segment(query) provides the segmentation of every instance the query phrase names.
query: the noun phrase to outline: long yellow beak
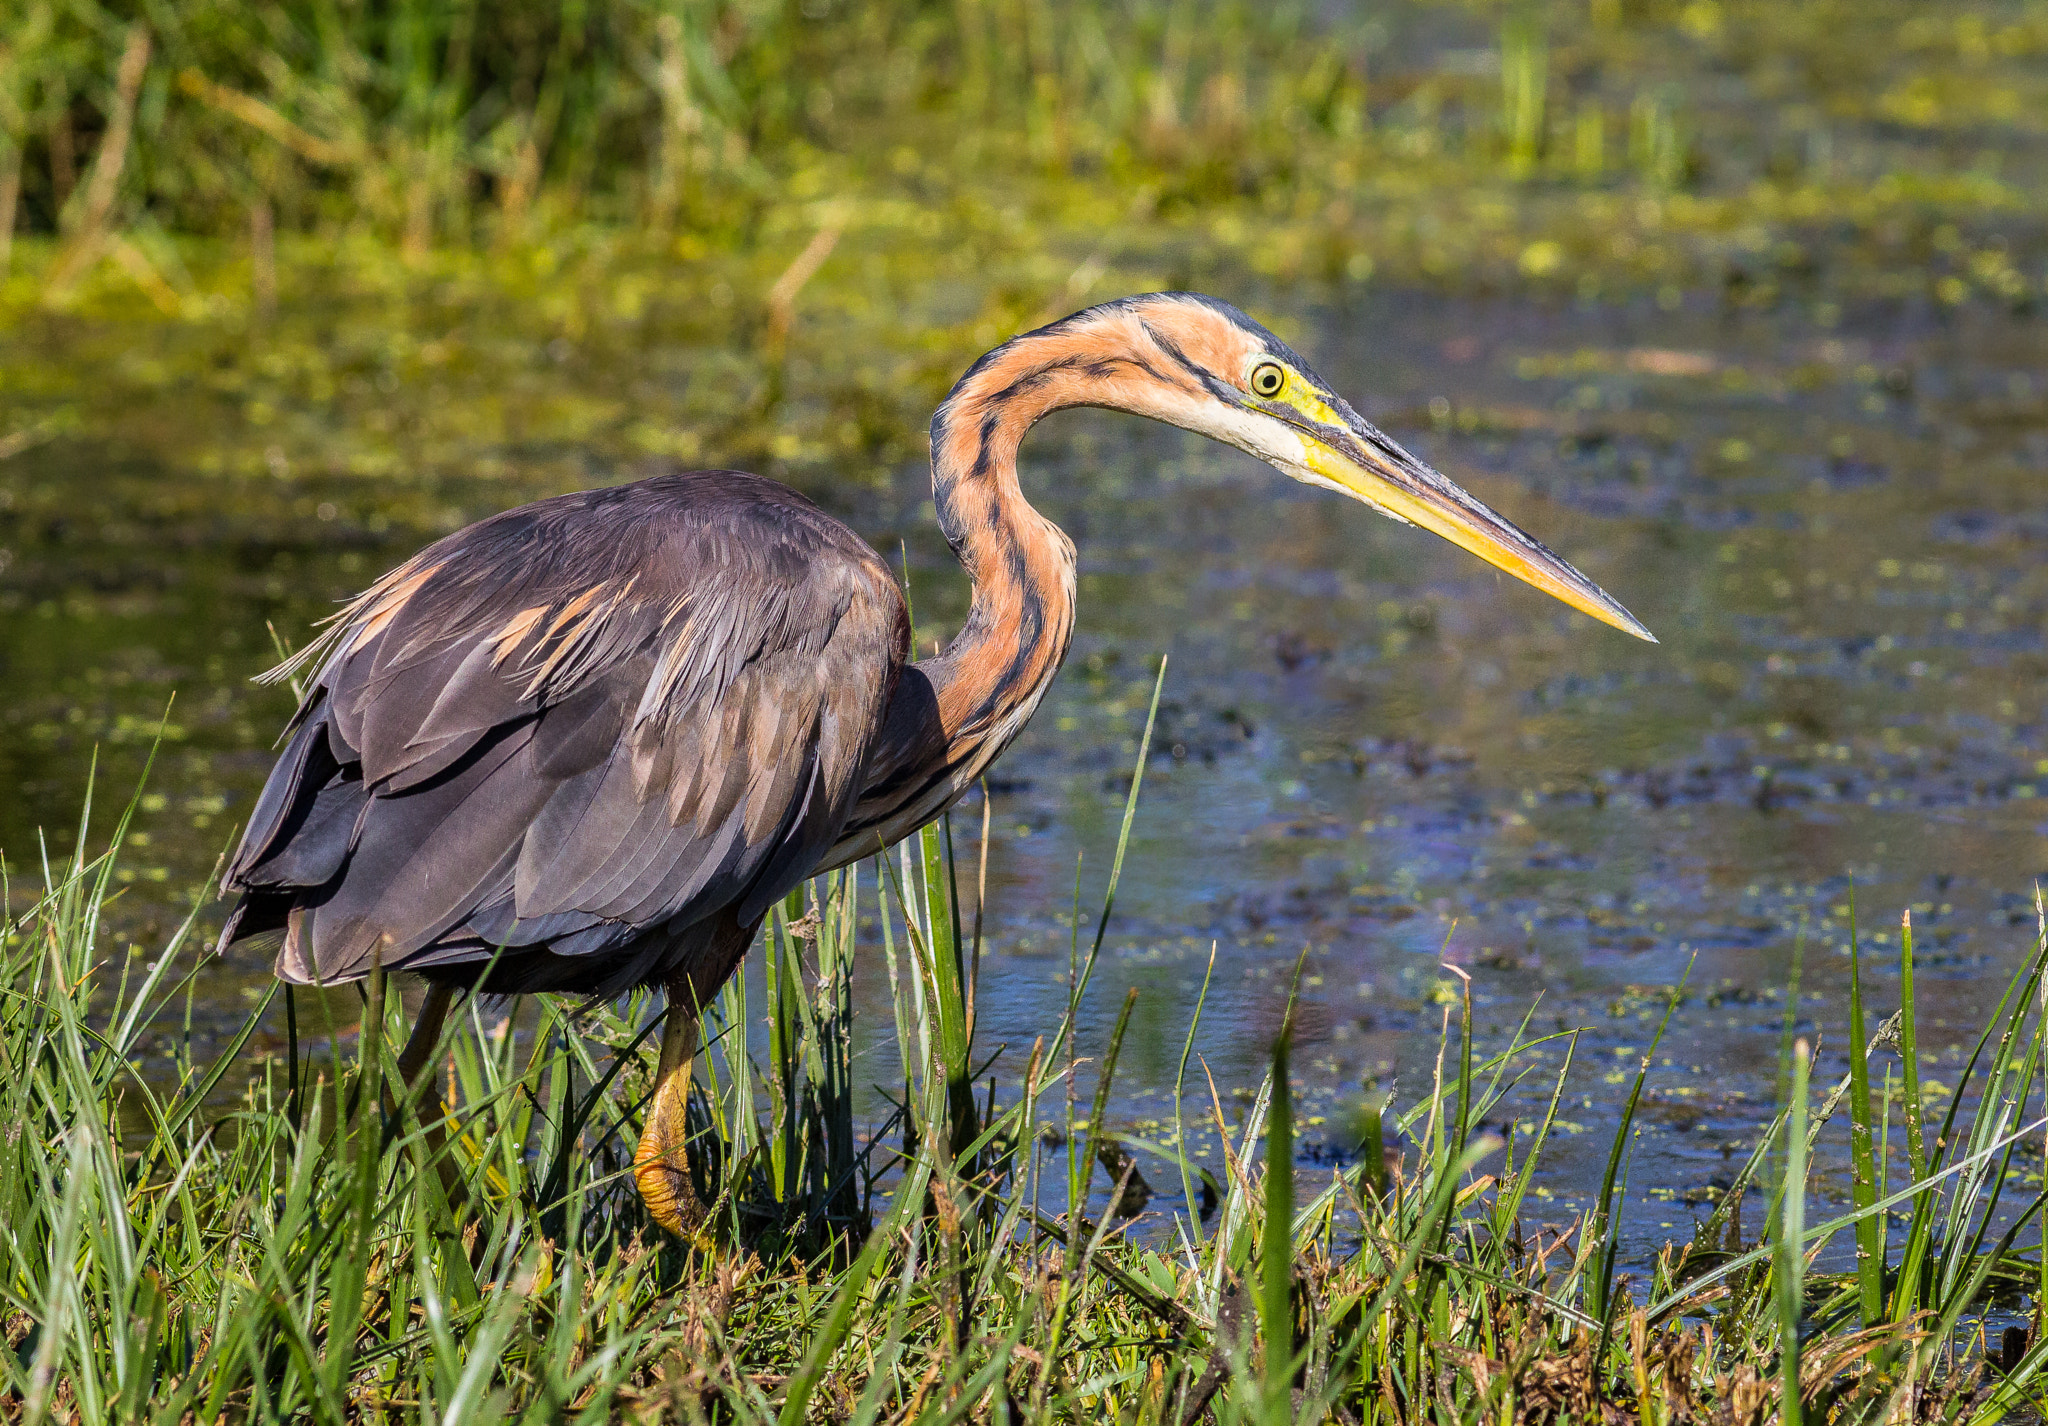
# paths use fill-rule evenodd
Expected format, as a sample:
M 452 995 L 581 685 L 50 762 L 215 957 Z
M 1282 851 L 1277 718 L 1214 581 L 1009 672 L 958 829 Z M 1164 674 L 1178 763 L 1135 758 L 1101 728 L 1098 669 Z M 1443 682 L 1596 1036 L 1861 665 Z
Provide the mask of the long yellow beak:
M 1544 545 L 1418 459 L 1338 402 L 1327 413 L 1336 420 L 1301 419 L 1298 408 L 1269 405 L 1262 409 L 1283 416 L 1303 437 L 1306 464 L 1317 479 L 1389 515 L 1429 530 L 1517 578 L 1601 622 L 1646 641 L 1657 642 L 1649 630 L 1605 591 Z

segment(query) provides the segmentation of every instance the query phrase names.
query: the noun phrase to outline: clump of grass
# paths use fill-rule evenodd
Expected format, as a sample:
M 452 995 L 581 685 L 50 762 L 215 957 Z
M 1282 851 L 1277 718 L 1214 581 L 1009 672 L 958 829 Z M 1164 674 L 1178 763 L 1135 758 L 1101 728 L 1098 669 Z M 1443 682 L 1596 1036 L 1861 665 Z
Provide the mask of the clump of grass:
M 242 237 L 250 214 L 283 228 L 368 226 L 415 257 L 435 244 L 592 220 L 672 231 L 747 220 L 812 152 L 871 146 L 876 169 L 897 164 L 888 147 L 946 135 L 966 160 L 1149 180 L 1167 203 L 1192 203 L 1294 184 L 1304 167 L 1302 145 L 1370 141 L 1365 37 L 1354 24 L 1320 24 L 1306 6 L 1171 3 L 1107 7 L 1064 0 L 968 0 L 956 7 L 652 3 L 441 5 L 405 0 L 375 6 L 199 0 L 178 7 L 30 0 L 0 69 L 0 132 L 19 216 L 32 229 L 98 242 L 110 214 L 94 219 L 96 164 L 120 165 L 121 192 L 173 231 Z M 1557 118 L 1545 105 L 1547 58 L 1539 25 L 1522 18 L 1505 27 L 1507 95 L 1440 75 L 1445 100 L 1429 117 L 1432 148 L 1468 143 L 1475 160 L 1530 176 L 1549 154 Z
M 287 1050 L 250 1075 L 243 1049 L 278 1009 L 275 991 L 210 1064 L 179 1050 L 169 1079 L 137 1071 L 143 1040 L 173 1019 L 196 962 L 187 923 L 149 961 L 108 960 L 98 935 L 118 852 L 43 866 L 44 893 L 0 935 L 0 1414 L 11 1420 L 657 1419 L 918 1421 L 1095 1419 L 1233 1422 L 1987 1420 L 2038 1401 L 2047 1346 L 2023 1329 L 1986 1356 L 1970 1333 L 1997 1295 L 2035 1290 L 2043 1267 L 2016 1247 L 2044 1201 L 2015 1162 L 2048 1045 L 2039 1016 L 2048 940 L 2016 974 L 1938 1122 L 1930 1126 L 1915 1067 L 1910 933 L 1901 948 L 1906 1001 L 1816 1104 L 1807 1042 L 1795 1047 L 1787 1099 L 1718 1212 L 1656 1261 L 1642 1298 L 1617 1271 L 1616 1226 L 1633 1114 L 1624 1112 L 1600 1201 L 1572 1225 L 1538 1228 L 1523 1213 L 1571 1067 L 1569 1035 L 1543 1116 L 1494 1136 L 1536 1045 L 1524 1026 L 1497 1055 L 1475 1048 L 1469 999 L 1446 1026 L 1432 1083 L 1389 1120 L 1405 1150 L 1316 1176 L 1295 1165 L 1287 1030 L 1241 1123 L 1215 1109 L 1221 1160 L 1195 1165 L 1169 1147 L 1187 1202 L 1144 1236 L 1119 1217 L 1135 1167 L 1104 1148 L 1130 1000 L 1104 1045 L 1078 1046 L 1074 1031 L 1116 888 L 1075 966 L 1068 1016 L 1020 1062 L 992 1068 L 974 1058 L 975 934 L 959 917 L 948 829 L 939 824 L 872 868 L 817 883 L 773 918 L 761 1006 L 735 980 L 709 1020 L 716 1043 L 698 1087 L 696 1161 L 715 1214 L 709 1246 L 689 1249 L 652 1233 L 626 1176 L 660 1011 L 646 1000 L 458 1015 L 424 1084 L 397 1094 L 390 1063 L 402 1022 L 393 985 L 368 982 L 353 1032 L 286 998 Z M 885 1124 L 856 1125 L 849 1017 L 854 933 L 864 905 L 881 920 L 897 1025 L 901 1096 Z M 1811 1224 L 1806 1181 L 1815 1146 L 1845 1097 L 1852 1104 L 1853 1211 Z M 1773 1198 L 1764 1241 L 1748 1244 L 1728 1225 L 1752 1185 Z M 1815 1257 L 1845 1233 L 1867 1251 L 1850 1272 L 1818 1272 Z M 1889 1179 L 1893 1117 L 1903 1118 L 1909 1171 Z M 1887 1088 L 1872 1122 L 1866 1078 L 1881 1061 Z M 764 1019 L 767 1059 L 749 1057 L 746 1032 Z M 1904 1092 L 1891 1094 L 1891 1045 L 1904 1051 Z M 1085 1120 L 1077 1110 L 1084 1068 L 1095 1080 Z

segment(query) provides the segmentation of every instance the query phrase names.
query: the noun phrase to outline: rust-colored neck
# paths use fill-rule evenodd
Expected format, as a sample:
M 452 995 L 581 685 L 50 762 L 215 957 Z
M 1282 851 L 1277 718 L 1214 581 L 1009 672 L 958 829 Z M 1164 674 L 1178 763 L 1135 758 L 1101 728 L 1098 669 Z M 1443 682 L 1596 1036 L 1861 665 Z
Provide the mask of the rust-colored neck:
M 849 859 L 906 835 L 962 796 L 1032 715 L 1068 651 L 1075 615 L 1075 552 L 1070 539 L 1025 500 L 1015 473 L 1018 449 L 1028 428 L 1054 409 L 1079 404 L 1110 404 L 1094 389 L 1117 362 L 1101 353 L 1102 335 L 1052 329 L 1019 337 L 983 358 L 961 380 L 934 417 L 931 429 L 934 502 L 938 523 L 973 584 L 966 624 L 943 652 L 905 669 L 871 763 L 867 787 L 834 860 Z M 1096 353 L 1096 381 L 1075 380 L 1090 351 Z
M 1103 307 L 1014 339 L 984 357 L 961 379 L 935 416 L 931 430 L 936 519 L 973 583 L 972 605 L 965 626 L 943 653 L 905 669 L 891 702 L 858 807 L 828 865 L 839 864 L 893 842 L 934 817 L 966 791 L 1033 714 L 1068 650 L 1075 617 L 1075 556 L 1072 541 L 1028 504 L 1017 483 L 1016 456 L 1032 424 L 1054 410 L 1083 404 L 1118 409 L 1198 429 L 1208 395 L 1187 352 L 1160 339 L 1137 301 Z
M 1033 711 L 1068 650 L 1075 614 L 1075 550 L 1069 538 L 1024 499 L 1016 474 L 1017 451 L 1028 428 L 1051 411 L 1077 402 L 1074 384 L 1056 379 L 1068 343 L 1056 335 L 1019 338 L 977 364 L 942 405 L 932 424 L 934 502 L 938 523 L 972 583 L 972 601 L 965 625 L 943 654 L 917 666 L 931 681 L 952 760 L 975 763 L 975 774 L 1006 745 Z

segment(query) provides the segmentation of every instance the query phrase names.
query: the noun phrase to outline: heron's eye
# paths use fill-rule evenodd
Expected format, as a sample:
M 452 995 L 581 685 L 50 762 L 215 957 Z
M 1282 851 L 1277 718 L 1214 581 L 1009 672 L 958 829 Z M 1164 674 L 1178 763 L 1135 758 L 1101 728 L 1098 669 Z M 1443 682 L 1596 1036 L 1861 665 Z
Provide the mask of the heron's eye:
M 1253 370 L 1250 379 L 1251 390 L 1258 396 L 1269 399 L 1277 396 L 1285 384 L 1285 373 L 1278 364 L 1262 363 Z

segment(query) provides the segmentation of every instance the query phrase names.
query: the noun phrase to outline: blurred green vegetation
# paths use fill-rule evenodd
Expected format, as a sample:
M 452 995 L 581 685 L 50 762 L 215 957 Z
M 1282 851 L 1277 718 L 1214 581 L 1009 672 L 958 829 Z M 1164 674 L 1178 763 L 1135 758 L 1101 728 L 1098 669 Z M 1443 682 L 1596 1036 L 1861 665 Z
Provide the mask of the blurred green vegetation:
M 620 429 L 602 392 L 545 423 L 549 440 L 610 440 L 617 451 L 876 470 L 911 453 L 927 407 L 968 357 L 1012 331 L 1119 290 L 1208 283 L 1254 303 L 1283 286 L 1395 281 L 1678 304 L 1697 294 L 1743 309 L 1795 305 L 1830 326 L 1854 303 L 1995 304 L 2026 312 L 2047 292 L 2048 4 L 1616 0 L 1323 6 L 1170 0 L 965 0 L 911 5 L 814 0 L 516 0 L 506 3 L 9 0 L 0 53 L 0 325 L 17 338 L 0 362 L 0 452 L 81 427 L 117 434 L 168 385 L 229 384 L 260 425 L 265 382 L 341 391 L 363 370 L 408 390 L 474 372 L 481 391 L 515 387 L 536 350 L 631 349 L 647 323 L 716 353 L 669 394 L 674 423 Z M 420 442 L 368 443 L 330 459 L 356 474 L 421 460 Z M 125 320 L 161 316 L 189 328 L 137 365 Z M 489 402 L 464 412 L 464 440 L 499 435 Z M 351 354 L 358 327 L 395 347 Z

